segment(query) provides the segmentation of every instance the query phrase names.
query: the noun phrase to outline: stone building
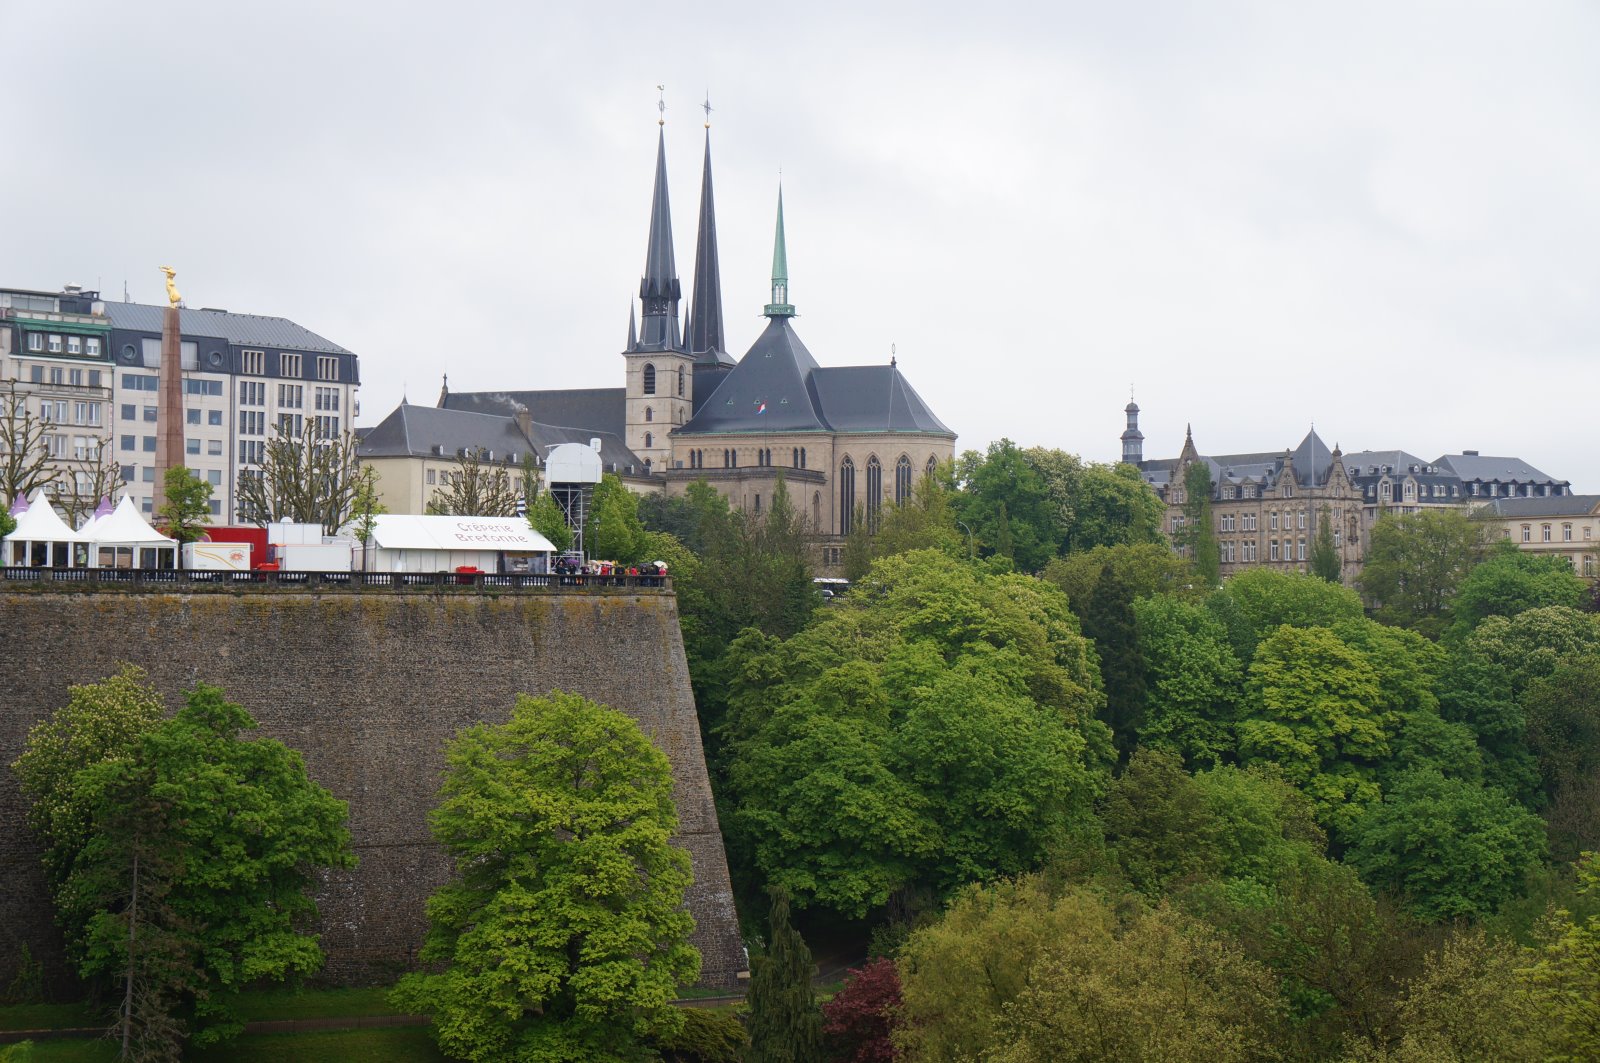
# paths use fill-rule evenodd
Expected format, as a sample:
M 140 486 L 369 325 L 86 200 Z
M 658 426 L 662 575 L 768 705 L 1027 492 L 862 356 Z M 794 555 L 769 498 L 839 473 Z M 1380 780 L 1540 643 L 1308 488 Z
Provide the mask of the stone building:
M 1494 536 L 1513 542 L 1522 550 L 1539 555 L 1562 557 L 1578 575 L 1593 580 L 1600 577 L 1596 559 L 1600 554 L 1600 495 L 1579 495 L 1567 493 L 1560 495 L 1506 498 L 1497 498 L 1476 511 L 1476 515 L 1492 524 Z
M 1361 489 L 1369 526 L 1383 509 L 1409 513 L 1436 506 L 1481 506 L 1495 499 L 1561 497 L 1570 493 L 1570 482 L 1551 477 L 1516 457 L 1483 456 L 1477 450 L 1465 450 L 1458 454 L 1445 454 L 1429 463 L 1403 450 L 1353 452 L 1343 458 L 1352 478 Z
M 1198 463 L 1206 466 L 1213 486 L 1211 510 L 1223 578 L 1257 566 L 1308 573 L 1311 552 L 1322 521 L 1329 520 L 1347 583 L 1359 569 L 1363 554 L 1361 490 L 1351 480 L 1337 445 L 1330 451 L 1313 429 L 1295 448 L 1277 452 L 1201 455 L 1189 431 L 1179 457 L 1136 462 L 1145 479 L 1167 505 L 1165 529 L 1170 535 L 1180 535 L 1184 527 L 1185 478 L 1189 468 Z M 1137 407 L 1129 403 L 1129 432 L 1137 433 Z
M 769 505 L 780 473 L 794 503 L 823 544 L 823 563 L 837 563 L 841 538 L 850 532 L 858 511 L 871 527 L 885 506 L 906 499 L 922 472 L 953 457 L 955 437 L 917 394 L 892 358 L 881 366 L 824 367 L 813 357 L 794 329 L 781 190 L 778 202 L 771 301 L 765 308 L 766 326 L 740 360 L 730 357 L 724 331 L 708 133 L 705 147 L 692 305 L 680 319 L 683 294 L 674 259 L 663 133 L 659 138 L 645 269 L 639 288 L 639 314 L 630 309 L 622 388 L 443 393 L 441 407 L 507 416 L 523 413 L 539 422 L 620 436 L 650 478 L 634 488 L 681 494 L 695 480 L 706 479 L 734 505 L 754 513 Z

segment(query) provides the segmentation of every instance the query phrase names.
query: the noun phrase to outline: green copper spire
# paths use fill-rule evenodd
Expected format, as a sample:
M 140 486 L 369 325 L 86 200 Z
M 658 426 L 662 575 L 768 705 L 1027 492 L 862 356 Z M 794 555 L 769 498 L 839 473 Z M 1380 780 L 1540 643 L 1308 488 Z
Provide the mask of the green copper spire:
M 788 283 L 782 192 L 780 183 L 778 203 L 775 242 L 772 273 L 772 301 L 764 308 L 764 314 L 770 318 L 795 316 L 796 312 L 794 306 L 788 303 L 787 287 Z

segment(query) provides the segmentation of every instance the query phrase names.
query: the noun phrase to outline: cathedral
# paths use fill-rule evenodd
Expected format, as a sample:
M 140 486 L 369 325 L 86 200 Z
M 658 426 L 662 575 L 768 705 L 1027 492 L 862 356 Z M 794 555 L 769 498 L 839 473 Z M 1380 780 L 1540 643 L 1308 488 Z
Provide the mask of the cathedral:
M 741 359 L 730 356 L 725 338 L 709 137 L 707 128 L 691 300 L 685 300 L 675 261 L 662 128 L 658 143 L 644 274 L 639 285 L 637 312 L 630 308 L 622 388 L 440 393 L 441 409 L 514 418 L 524 427 L 553 426 L 603 439 L 605 460 L 635 490 L 682 494 L 690 483 L 705 479 L 739 508 L 760 513 L 782 476 L 792 502 L 821 541 L 842 538 L 859 518 L 874 527 L 883 508 L 908 499 L 919 476 L 953 457 L 955 436 L 920 398 L 895 363 L 861 366 L 820 366 L 793 326 L 797 311 L 790 301 L 782 197 L 779 189 L 770 300 L 763 310 L 767 323 Z M 824 562 L 837 561 L 837 547 L 823 547 Z

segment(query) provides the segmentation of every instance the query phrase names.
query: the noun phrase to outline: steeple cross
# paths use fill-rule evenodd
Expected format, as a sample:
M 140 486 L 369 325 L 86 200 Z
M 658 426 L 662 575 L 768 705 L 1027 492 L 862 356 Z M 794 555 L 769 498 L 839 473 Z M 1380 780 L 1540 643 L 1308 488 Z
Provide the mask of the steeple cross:
M 701 107 L 705 113 L 705 128 L 709 128 L 710 122 L 710 115 L 713 109 L 709 102 L 709 93 L 706 98 Z

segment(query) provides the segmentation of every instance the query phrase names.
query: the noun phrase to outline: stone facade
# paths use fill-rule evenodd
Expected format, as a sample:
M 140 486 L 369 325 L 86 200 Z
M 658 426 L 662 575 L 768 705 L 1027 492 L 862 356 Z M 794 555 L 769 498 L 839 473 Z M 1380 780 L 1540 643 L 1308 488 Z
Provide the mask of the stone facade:
M 260 732 L 301 751 L 310 775 L 348 803 L 358 869 L 326 875 L 317 890 L 327 979 L 346 985 L 387 979 L 413 965 L 425 931 L 424 899 L 452 873 L 448 858 L 431 840 L 426 818 L 438 799 L 445 743 L 467 724 L 506 719 L 516 694 L 568 690 L 620 709 L 636 720 L 672 761 L 681 846 L 691 855 L 694 880 L 688 899 L 707 985 L 732 985 L 745 965 L 722 842 L 707 775 L 673 596 L 669 593 L 606 591 L 520 595 L 260 591 L 180 594 L 49 590 L 0 593 L 8 647 L 0 673 L 0 763 L 15 761 L 32 726 L 65 703 L 67 685 L 103 679 L 125 661 L 145 667 L 172 707 L 196 678 L 219 685 L 260 722 Z M 0 985 L 10 982 L 23 943 L 59 982 L 64 962 L 14 774 L 0 771 L 0 863 L 7 886 L 0 894 Z

